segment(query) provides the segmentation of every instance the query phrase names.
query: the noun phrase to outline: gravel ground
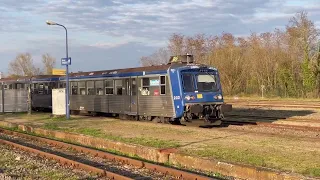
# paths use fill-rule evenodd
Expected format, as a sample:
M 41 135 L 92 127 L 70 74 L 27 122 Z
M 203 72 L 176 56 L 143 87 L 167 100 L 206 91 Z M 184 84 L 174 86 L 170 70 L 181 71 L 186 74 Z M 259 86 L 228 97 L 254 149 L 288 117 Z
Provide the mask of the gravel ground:
M 63 166 L 62 166 L 54 161 L 41 158 L 34 154 L 25 152 L 5 145 L 0 145 L 0 174 L 0 179 L 6 179 L 10 180 L 17 179 L 54 179 L 52 180 L 59 179 L 69 180 L 78 179 L 98 179 L 95 177 L 90 175 L 86 172 L 80 170 L 76 170 Z
M 26 139 L 20 138 L 20 137 L 4 135 L 5 137 L 21 142 L 29 142 L 26 144 L 31 144 L 36 146 L 39 147 L 47 149 L 49 153 L 52 149 L 53 150 L 55 154 L 71 159 L 87 164 L 93 165 L 96 167 L 120 174 L 129 177 L 136 179 L 153 179 L 157 180 L 170 179 L 175 179 L 175 178 L 171 176 L 167 176 L 163 174 L 143 168 L 139 168 L 130 165 L 112 161 L 105 159 L 97 157 L 94 157 L 85 153 L 81 153 L 73 150 L 71 149 L 62 149 L 43 143 Z

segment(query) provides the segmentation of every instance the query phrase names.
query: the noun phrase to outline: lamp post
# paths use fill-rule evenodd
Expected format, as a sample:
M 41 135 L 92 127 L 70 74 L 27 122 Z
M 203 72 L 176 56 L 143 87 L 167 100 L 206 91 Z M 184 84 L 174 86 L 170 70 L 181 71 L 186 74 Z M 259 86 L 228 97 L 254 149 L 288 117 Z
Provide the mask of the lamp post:
M 67 28 L 63 25 L 59 24 L 55 22 L 50 21 L 46 21 L 46 24 L 49 25 L 55 25 L 60 26 L 64 28 L 66 32 L 66 57 L 65 61 L 68 63 L 65 63 L 66 67 L 66 92 L 65 90 L 66 94 L 66 119 L 70 119 L 69 101 L 69 66 L 71 63 L 71 58 L 69 63 L 68 50 L 68 37 Z

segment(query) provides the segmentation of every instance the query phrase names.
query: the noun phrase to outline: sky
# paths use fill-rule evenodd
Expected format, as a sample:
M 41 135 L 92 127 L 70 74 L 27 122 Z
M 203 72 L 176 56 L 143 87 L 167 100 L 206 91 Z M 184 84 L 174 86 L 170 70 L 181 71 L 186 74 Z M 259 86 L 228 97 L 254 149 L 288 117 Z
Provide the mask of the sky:
M 65 31 L 62 27 L 45 25 L 46 20 L 51 20 L 66 26 L 68 30 L 69 55 L 72 59 L 71 71 L 88 71 L 135 67 L 140 65 L 140 57 L 150 55 L 161 47 L 166 46 L 169 37 L 174 33 L 179 33 L 185 35 L 191 35 L 202 33 L 209 35 L 219 35 L 224 32 L 232 33 L 237 36 L 245 36 L 255 32 L 259 33 L 268 31 L 272 31 L 276 28 L 284 29 L 289 20 L 295 13 L 303 10 L 307 11 L 310 19 L 320 28 L 320 0 L 23 0 L 0 0 L 0 49 L 0 71 L 7 72 L 9 62 L 13 60 L 18 53 L 30 52 L 36 64 L 40 64 L 42 54 L 48 53 L 57 59 L 56 68 L 65 68 L 60 63 L 60 59 L 66 56 L 65 45 Z

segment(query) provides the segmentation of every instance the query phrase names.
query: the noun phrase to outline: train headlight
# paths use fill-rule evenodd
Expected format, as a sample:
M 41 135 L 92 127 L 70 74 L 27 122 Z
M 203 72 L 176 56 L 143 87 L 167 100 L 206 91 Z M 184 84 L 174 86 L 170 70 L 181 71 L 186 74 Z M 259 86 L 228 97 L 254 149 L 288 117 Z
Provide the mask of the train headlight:
M 216 95 L 215 94 L 214 99 L 218 100 L 222 100 L 222 98 L 223 98 L 221 94 L 217 94 L 219 95 Z
M 188 95 L 184 97 L 186 98 L 185 99 L 189 101 L 190 100 L 195 100 L 196 99 L 195 96 L 189 95 Z

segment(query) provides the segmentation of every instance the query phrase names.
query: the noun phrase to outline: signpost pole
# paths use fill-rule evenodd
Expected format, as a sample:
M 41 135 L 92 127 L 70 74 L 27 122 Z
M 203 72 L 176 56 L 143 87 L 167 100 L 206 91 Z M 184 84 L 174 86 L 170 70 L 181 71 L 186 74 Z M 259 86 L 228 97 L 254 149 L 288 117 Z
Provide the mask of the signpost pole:
M 47 21 L 45 22 L 49 25 L 55 25 L 60 26 L 64 28 L 66 33 L 66 60 L 65 58 L 66 63 L 64 63 L 63 58 L 61 61 L 62 65 L 66 65 L 66 119 L 70 119 L 69 100 L 69 65 L 71 65 L 71 59 L 68 55 L 68 33 L 67 29 L 64 25 L 56 23 L 57 22 Z M 70 59 L 70 61 L 68 60 Z
M 69 101 L 69 63 L 68 48 L 68 40 L 67 29 L 63 26 L 65 28 L 66 34 L 66 58 L 67 62 L 66 67 L 66 119 L 70 119 Z M 71 64 L 71 60 L 70 58 L 70 62 Z

